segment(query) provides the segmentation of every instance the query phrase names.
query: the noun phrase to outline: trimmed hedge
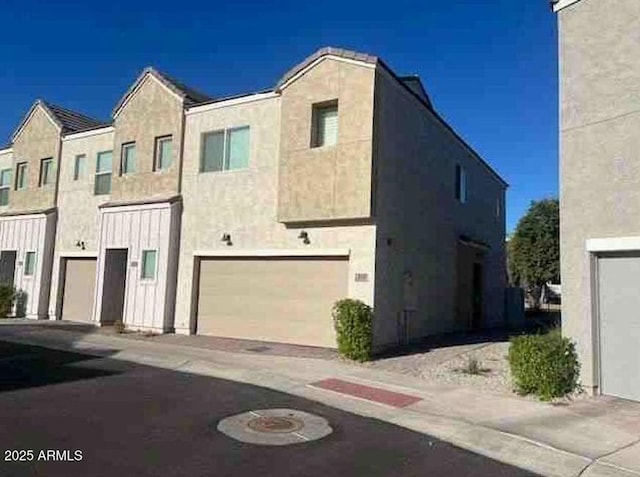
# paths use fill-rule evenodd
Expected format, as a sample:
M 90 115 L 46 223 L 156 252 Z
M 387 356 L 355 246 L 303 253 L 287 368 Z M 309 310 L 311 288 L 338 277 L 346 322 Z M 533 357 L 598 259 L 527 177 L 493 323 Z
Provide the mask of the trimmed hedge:
M 7 318 L 11 314 L 16 296 L 16 292 L 13 286 L 5 284 L 0 284 L 0 318 Z
M 348 299 L 344 299 L 335 303 L 332 314 L 337 335 L 338 353 L 344 357 L 357 361 L 367 361 L 372 358 L 373 342 L 372 326 L 373 324 L 373 313 L 371 307 L 358 300 Z
M 508 358 L 516 391 L 520 394 L 533 394 L 546 401 L 569 394 L 577 390 L 579 386 L 578 382 L 580 367 L 574 343 L 567 338 L 562 337 L 558 329 L 545 334 L 520 336 L 512 339 L 509 351 Z

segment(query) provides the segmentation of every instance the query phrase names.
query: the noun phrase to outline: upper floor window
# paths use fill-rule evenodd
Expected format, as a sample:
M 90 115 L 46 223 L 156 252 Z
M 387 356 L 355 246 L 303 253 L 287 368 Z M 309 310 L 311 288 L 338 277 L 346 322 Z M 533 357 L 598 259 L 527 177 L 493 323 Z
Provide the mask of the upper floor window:
M 111 190 L 112 166 L 112 151 L 105 151 L 97 154 L 96 165 L 96 169 L 94 189 L 94 194 L 99 195 L 110 194 Z
M 39 187 L 41 187 L 52 184 L 54 180 L 53 162 L 53 158 L 47 158 L 41 160 L 40 164 L 39 183 Z
M 455 198 L 461 203 L 466 203 L 467 199 L 467 175 L 465 169 L 460 165 L 456 165 L 455 174 Z
M 83 154 L 79 155 L 76 155 L 74 160 L 73 179 L 75 182 L 81 178 L 85 176 L 85 170 L 86 156 Z
M 168 169 L 172 163 L 173 150 L 172 145 L 172 136 L 164 136 L 156 138 L 155 142 L 154 165 L 154 169 L 155 171 Z
M 325 103 L 313 105 L 312 117 L 311 147 L 319 147 L 332 146 L 337 143 L 338 129 L 338 100 Z
M 16 169 L 16 181 L 15 190 L 22 190 L 26 189 L 27 185 L 27 166 L 28 168 L 27 162 L 22 162 L 17 164 Z
M 502 199 L 503 198 L 499 197 L 496 199 L 496 203 L 495 212 L 496 218 L 500 219 L 502 214 Z
M 8 205 L 9 201 L 9 191 L 11 187 L 11 177 L 12 169 L 3 169 L 0 173 L 0 206 L 4 206 Z
M 200 165 L 200 172 L 208 172 L 243 169 L 248 167 L 250 151 L 250 127 L 242 127 L 212 132 L 203 134 L 203 142 Z
M 131 142 L 122 145 L 121 158 L 121 166 L 120 168 L 121 174 L 128 174 L 136 172 L 136 146 L 135 142 Z

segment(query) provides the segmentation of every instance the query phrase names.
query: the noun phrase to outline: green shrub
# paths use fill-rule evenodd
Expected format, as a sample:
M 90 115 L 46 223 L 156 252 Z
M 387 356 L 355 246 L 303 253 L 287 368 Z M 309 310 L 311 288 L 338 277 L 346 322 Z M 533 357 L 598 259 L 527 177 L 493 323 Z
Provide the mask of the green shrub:
M 559 330 L 555 329 L 545 334 L 520 336 L 512 339 L 508 356 L 511 371 L 516 391 L 521 394 L 533 394 L 544 400 L 548 400 L 566 395 L 578 389 L 578 381 L 580 366 L 575 348 L 575 344 L 567 338 L 563 338 Z
M 341 355 L 347 358 L 358 361 L 367 361 L 371 359 L 373 346 L 373 335 L 372 331 L 373 319 L 373 313 L 371 307 L 358 300 L 348 299 L 337 301 L 333 309 L 333 315 L 334 325 L 337 335 L 338 350 Z
M 0 284 L 0 318 L 5 318 L 9 316 L 12 312 L 13 306 L 15 300 L 16 294 L 14 287 L 10 285 L 4 284 Z

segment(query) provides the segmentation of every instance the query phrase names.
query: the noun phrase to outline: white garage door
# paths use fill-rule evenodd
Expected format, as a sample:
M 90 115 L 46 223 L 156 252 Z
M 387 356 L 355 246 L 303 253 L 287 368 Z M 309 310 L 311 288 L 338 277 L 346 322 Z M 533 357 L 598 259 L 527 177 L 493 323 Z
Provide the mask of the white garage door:
M 640 355 L 638 351 L 640 343 L 640 255 L 620 254 L 619 255 L 603 256 L 598 259 L 598 282 L 599 294 L 598 299 L 600 330 L 600 362 L 602 394 L 640 401 Z
M 62 320 L 89 322 L 91 320 L 94 300 L 94 290 L 96 279 L 96 259 L 90 258 L 76 258 L 74 259 L 66 259 L 66 269 L 64 281 L 64 286 L 62 306 Z
M 328 347 L 336 347 L 331 311 L 333 304 L 338 300 L 347 297 L 348 277 L 348 259 L 344 258 L 279 258 L 203 259 L 200 264 L 200 273 L 197 318 L 197 334 Z

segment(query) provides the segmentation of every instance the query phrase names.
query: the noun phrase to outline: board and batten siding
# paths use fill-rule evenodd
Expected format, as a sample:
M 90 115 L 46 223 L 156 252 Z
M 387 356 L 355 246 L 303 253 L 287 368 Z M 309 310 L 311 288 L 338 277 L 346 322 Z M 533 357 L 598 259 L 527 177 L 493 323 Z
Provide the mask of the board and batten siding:
M 14 279 L 14 285 L 17 290 L 24 291 L 27 296 L 25 312 L 27 318 L 47 318 L 49 288 L 51 277 L 52 254 L 55 231 L 55 214 L 46 214 L 42 213 L 19 216 L 0 217 L 0 250 L 9 251 L 16 251 L 16 265 Z M 24 276 L 24 269 L 25 255 L 30 251 L 36 252 L 35 270 L 33 276 Z
M 128 249 L 125 296 L 122 321 L 131 329 L 149 329 L 160 332 L 170 330 L 174 308 L 174 293 L 177 274 L 176 245 L 179 241 L 180 213 L 180 203 L 164 202 L 139 206 L 120 206 L 101 209 L 101 223 L 99 241 L 99 249 L 94 320 L 98 323 L 101 315 L 105 273 L 106 249 Z M 142 255 L 144 250 L 157 250 L 155 279 L 145 280 L 141 279 Z

